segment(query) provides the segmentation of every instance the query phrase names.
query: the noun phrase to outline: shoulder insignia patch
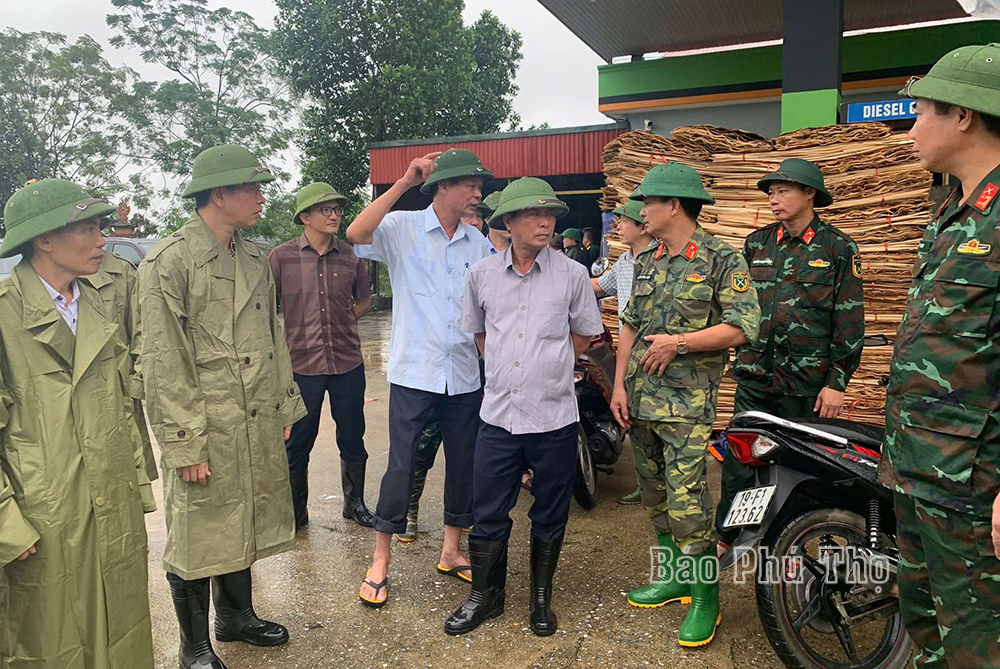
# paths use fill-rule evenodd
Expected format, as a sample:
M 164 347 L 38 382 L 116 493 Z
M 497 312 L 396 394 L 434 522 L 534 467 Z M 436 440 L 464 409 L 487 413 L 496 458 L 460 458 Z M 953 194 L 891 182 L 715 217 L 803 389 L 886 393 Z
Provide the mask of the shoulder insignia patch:
M 985 211 L 1000 192 L 1000 188 L 992 183 L 988 183 L 975 203 L 974 206 L 981 211 Z
M 696 256 L 698 249 L 698 245 L 693 242 L 689 242 L 684 252 L 684 257 L 689 261 L 693 260 Z
M 816 268 L 827 268 L 832 264 L 828 261 L 820 259 L 816 259 L 808 262 L 808 266 Z
M 853 275 L 857 278 L 862 278 L 862 266 L 861 259 L 860 255 L 856 254 L 852 256 L 852 271 Z
M 750 287 L 750 275 L 746 272 L 738 271 L 731 274 L 731 284 L 734 291 L 742 293 L 748 291 Z
M 977 239 L 973 239 L 957 247 L 957 252 L 961 254 L 973 255 L 980 256 L 989 254 L 992 250 L 992 246 L 988 244 L 982 244 Z
M 696 283 L 700 283 L 706 281 L 707 277 L 698 273 L 694 273 L 686 277 L 685 280 L 689 282 Z
M 803 241 L 808 244 L 812 241 L 816 234 L 811 225 L 806 231 L 803 237 Z

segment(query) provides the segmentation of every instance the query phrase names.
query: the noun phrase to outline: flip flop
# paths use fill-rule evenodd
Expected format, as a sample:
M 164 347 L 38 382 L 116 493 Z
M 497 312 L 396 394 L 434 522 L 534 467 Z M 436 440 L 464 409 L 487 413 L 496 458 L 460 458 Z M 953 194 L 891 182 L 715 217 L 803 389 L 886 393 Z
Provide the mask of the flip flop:
M 371 608 L 380 608 L 386 604 L 388 600 L 388 575 L 381 583 L 376 583 L 369 578 L 370 571 L 369 569 L 363 581 L 374 589 L 377 597 L 379 591 L 385 588 L 386 594 L 386 598 L 380 601 L 368 599 L 359 593 L 359 597 L 363 604 Z
M 472 583 L 472 578 L 464 573 L 472 570 L 471 565 L 461 565 L 448 569 L 446 569 L 440 562 L 437 566 L 437 570 L 440 574 L 457 578 L 467 583 Z

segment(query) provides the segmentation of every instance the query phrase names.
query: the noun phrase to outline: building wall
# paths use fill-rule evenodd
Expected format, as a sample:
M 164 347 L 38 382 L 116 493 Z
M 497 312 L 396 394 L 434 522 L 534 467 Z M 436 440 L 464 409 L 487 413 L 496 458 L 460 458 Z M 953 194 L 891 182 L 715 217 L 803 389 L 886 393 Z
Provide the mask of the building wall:
M 674 108 L 665 110 L 628 113 L 626 117 L 632 130 L 644 129 L 647 120 L 653 121 L 653 132 L 666 136 L 676 127 L 701 124 L 709 124 L 755 132 L 770 138 L 781 133 L 781 109 L 780 98 L 771 100 L 698 107 L 692 108 L 688 107 Z M 853 103 L 895 99 L 898 90 L 894 87 L 888 90 L 868 91 L 861 93 L 844 93 L 842 97 L 842 118 L 846 119 L 846 105 Z

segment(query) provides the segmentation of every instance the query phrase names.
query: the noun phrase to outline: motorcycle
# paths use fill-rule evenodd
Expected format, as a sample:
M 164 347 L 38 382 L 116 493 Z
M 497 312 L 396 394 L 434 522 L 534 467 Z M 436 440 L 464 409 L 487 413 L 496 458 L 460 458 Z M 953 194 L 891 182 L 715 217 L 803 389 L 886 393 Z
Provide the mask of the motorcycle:
M 740 534 L 722 558 L 719 570 L 748 565 L 757 545 L 755 576 L 757 610 L 765 633 L 777 655 L 787 667 L 797 669 L 901 669 L 908 664 L 913 648 L 900 617 L 896 571 L 900 555 L 896 549 L 892 492 L 875 479 L 880 457 L 884 429 L 846 420 L 815 418 L 788 421 L 756 410 L 733 416 L 726 433 L 729 446 L 740 463 L 755 470 L 756 486 L 739 492 L 723 524 L 726 528 L 740 528 Z
M 583 509 L 593 509 L 597 500 L 597 472 L 612 474 L 612 466 L 617 462 L 623 447 L 625 432 L 612 418 L 610 407 L 615 375 L 615 354 L 610 333 L 605 329 L 601 335 L 592 338 L 590 347 L 578 358 L 574 370 L 575 391 L 579 410 L 577 471 L 573 495 Z

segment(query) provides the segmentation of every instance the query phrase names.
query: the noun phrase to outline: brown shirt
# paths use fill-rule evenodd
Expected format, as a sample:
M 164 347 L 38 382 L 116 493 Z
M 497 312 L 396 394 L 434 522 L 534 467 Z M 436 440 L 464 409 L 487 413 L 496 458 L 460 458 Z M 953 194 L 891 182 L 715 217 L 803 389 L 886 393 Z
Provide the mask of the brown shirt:
M 369 278 L 361 259 L 355 256 L 351 246 L 335 238 L 322 256 L 315 252 L 304 235 L 276 247 L 268 257 L 276 283 L 278 299 L 284 313 L 286 339 L 295 373 L 306 375 L 330 375 L 347 373 L 362 363 L 361 346 L 353 306 L 356 301 L 368 298 L 371 294 Z

